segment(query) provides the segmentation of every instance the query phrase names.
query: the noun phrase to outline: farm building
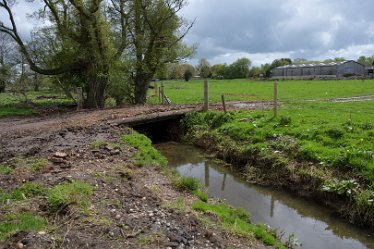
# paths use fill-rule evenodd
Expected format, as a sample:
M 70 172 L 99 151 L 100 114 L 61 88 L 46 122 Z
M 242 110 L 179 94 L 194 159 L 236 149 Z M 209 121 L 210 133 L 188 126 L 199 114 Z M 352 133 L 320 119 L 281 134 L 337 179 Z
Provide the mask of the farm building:
M 357 76 L 366 76 L 367 74 L 364 66 L 352 60 L 347 61 L 312 64 L 287 65 L 275 68 L 271 71 L 273 78 L 279 78 L 277 79 L 286 78 L 293 78 L 297 79 L 304 78 L 335 78 L 339 77 L 356 75 Z

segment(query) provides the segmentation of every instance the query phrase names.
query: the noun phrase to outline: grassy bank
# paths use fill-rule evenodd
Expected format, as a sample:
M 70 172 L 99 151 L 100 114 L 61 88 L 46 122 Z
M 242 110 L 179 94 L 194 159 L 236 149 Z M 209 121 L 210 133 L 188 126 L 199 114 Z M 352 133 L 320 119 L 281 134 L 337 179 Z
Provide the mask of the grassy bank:
M 184 119 L 183 124 L 186 130 L 186 139 L 209 150 L 216 151 L 220 157 L 239 166 L 239 169 L 248 180 L 289 188 L 334 207 L 351 221 L 372 226 L 374 219 L 374 208 L 373 204 L 374 196 L 374 127 L 372 122 L 374 113 L 370 110 L 373 102 L 361 102 L 359 103 L 313 103 L 298 105 L 284 106 L 278 118 L 272 118 L 272 114 L 268 112 L 250 112 L 244 111 L 224 113 L 220 112 L 194 113 L 189 115 Z M 348 107 L 352 110 L 351 115 L 344 115 Z

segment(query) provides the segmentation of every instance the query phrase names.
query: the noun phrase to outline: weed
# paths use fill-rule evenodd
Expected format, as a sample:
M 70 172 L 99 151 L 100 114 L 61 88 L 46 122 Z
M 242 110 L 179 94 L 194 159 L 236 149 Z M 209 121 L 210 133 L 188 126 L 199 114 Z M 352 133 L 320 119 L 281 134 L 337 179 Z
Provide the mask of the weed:
M 47 160 L 45 159 L 34 159 L 29 162 L 27 162 L 27 167 L 31 172 L 35 172 L 40 170 L 44 168 L 46 166 L 47 162 Z
M 332 129 L 328 129 L 326 132 L 326 133 L 329 137 L 334 139 L 338 139 L 343 137 L 344 133 L 342 130 L 335 128 L 330 128 Z
M 279 125 L 286 126 L 291 124 L 291 117 L 287 116 L 281 116 L 279 121 Z
M 10 214 L 6 215 L 0 219 L 2 223 L 0 227 L 0 241 L 4 241 L 5 240 L 12 235 L 18 232 L 25 231 L 39 231 L 43 229 L 46 224 L 46 222 L 43 218 L 38 216 L 31 213 L 20 213 L 18 214 Z
M 198 179 L 192 177 L 180 176 L 172 179 L 172 183 L 174 187 L 178 188 L 178 189 L 183 191 L 187 191 L 191 193 L 195 191 L 199 190 L 201 184 L 200 183 Z
M 108 144 L 108 142 L 104 140 L 96 140 L 90 143 L 90 148 L 93 149 L 100 149 L 106 147 Z
M 322 188 L 323 191 L 336 193 L 340 195 L 344 195 L 351 196 L 353 192 L 354 191 L 355 191 L 358 186 L 358 183 L 354 180 L 342 180 L 340 181 L 336 179 L 333 179 L 332 181 L 328 183 L 323 185 Z
M 89 199 L 90 195 L 92 194 L 93 188 L 91 185 L 78 181 L 74 181 L 70 183 L 65 183 L 58 185 L 54 186 L 49 192 L 47 198 L 48 196 L 48 205 L 51 212 L 60 212 L 64 211 L 71 205 L 77 205 L 86 212 L 90 204 Z
M 182 197 L 178 197 L 178 198 L 171 202 L 166 205 L 166 208 L 171 209 L 175 209 L 180 211 L 184 213 L 186 212 L 186 206 L 184 201 Z

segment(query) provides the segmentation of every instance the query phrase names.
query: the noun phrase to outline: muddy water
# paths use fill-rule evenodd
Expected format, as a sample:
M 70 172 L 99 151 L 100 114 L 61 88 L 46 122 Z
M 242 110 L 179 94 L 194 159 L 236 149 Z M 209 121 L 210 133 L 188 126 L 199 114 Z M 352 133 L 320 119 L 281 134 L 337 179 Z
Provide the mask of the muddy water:
M 292 232 L 302 245 L 301 248 L 314 249 L 349 249 L 374 248 L 374 235 L 368 231 L 354 227 L 335 217 L 324 208 L 306 200 L 294 196 L 284 191 L 279 191 L 268 188 L 246 183 L 235 176 L 230 171 L 228 166 L 222 163 L 205 158 L 203 152 L 195 147 L 171 142 L 158 144 L 156 147 L 167 157 L 170 167 L 175 167 L 181 175 L 199 178 L 206 187 L 210 196 L 225 199 L 232 205 L 237 207 L 241 207 L 249 211 L 252 217 L 252 221 L 256 223 L 264 223 L 285 232 L 283 240 L 287 238 Z

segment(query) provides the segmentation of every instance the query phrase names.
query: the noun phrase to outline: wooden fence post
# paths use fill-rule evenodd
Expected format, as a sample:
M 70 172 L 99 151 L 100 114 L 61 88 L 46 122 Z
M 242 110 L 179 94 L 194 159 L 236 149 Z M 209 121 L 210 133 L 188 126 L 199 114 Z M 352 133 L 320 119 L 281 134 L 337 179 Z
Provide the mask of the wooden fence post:
M 165 104 L 165 99 L 164 86 L 164 82 L 161 82 L 161 104 Z
M 221 96 L 223 108 L 224 109 L 224 113 L 227 113 L 225 101 L 224 95 L 222 94 Z
M 277 116 L 278 100 L 278 82 L 276 81 L 274 81 L 274 118 L 278 117 Z
M 206 111 L 209 109 L 209 100 L 208 89 L 209 91 L 208 86 L 208 81 L 206 78 L 204 81 L 204 106 L 203 110 Z
M 77 110 L 81 110 L 83 107 L 83 102 L 82 97 L 83 99 L 82 91 L 82 87 L 78 87 L 76 88 L 77 96 L 76 98 L 77 102 Z

